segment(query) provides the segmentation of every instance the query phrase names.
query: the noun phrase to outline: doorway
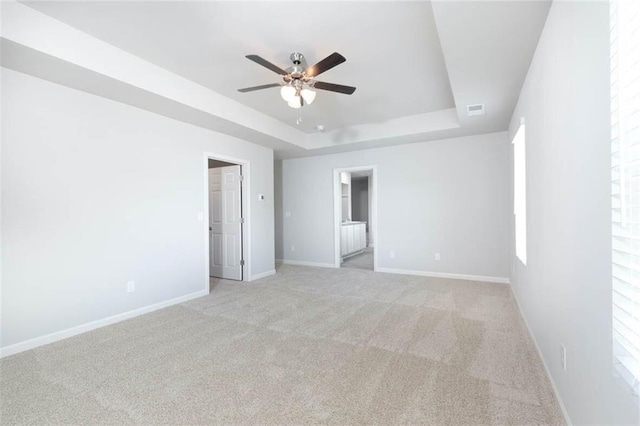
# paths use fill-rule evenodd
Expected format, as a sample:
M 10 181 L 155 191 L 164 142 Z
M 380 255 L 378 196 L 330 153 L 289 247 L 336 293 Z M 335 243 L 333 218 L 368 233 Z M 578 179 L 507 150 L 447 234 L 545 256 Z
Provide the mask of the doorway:
M 242 281 L 247 280 L 250 275 L 245 269 L 246 244 L 248 232 L 248 225 L 245 218 L 248 214 L 246 179 L 248 164 L 226 158 L 206 156 L 207 176 L 207 222 L 208 272 L 210 278 L 218 278 Z
M 375 166 L 366 166 L 338 169 L 334 169 L 334 195 L 335 267 L 370 270 L 377 271 L 377 254 L 375 250 L 375 246 L 377 239 L 377 178 Z

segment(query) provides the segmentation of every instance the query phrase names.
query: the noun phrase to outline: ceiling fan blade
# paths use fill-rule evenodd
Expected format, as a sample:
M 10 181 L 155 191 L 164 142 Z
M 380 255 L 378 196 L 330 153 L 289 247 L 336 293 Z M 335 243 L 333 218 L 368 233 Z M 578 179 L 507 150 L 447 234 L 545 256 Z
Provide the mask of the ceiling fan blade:
M 268 61 L 257 55 L 246 55 L 246 58 L 273 71 L 274 72 L 281 75 L 287 75 L 287 72 L 284 70 Z
M 324 59 L 314 65 L 310 67 L 305 70 L 304 74 L 309 77 L 314 77 L 342 63 L 347 60 L 340 54 L 335 52 L 330 55 Z
M 278 83 L 271 83 L 273 84 L 269 84 L 238 89 L 239 92 L 243 93 L 260 90 L 274 87 L 278 87 L 282 85 Z
M 355 87 L 336 84 L 316 81 L 313 86 L 314 88 L 324 90 L 350 95 L 354 93 L 356 89 Z

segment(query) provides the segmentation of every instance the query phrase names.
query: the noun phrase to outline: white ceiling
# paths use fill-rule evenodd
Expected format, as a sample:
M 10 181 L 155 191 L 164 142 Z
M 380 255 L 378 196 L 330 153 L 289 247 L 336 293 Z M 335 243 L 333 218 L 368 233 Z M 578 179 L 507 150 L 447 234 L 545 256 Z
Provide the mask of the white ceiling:
M 246 54 L 257 54 L 285 69 L 292 64 L 289 57 L 292 52 L 303 52 L 310 66 L 336 50 L 347 58 L 346 62 L 320 76 L 317 80 L 356 86 L 356 94 L 352 96 L 320 91 L 313 106 L 302 109 L 303 121 L 299 128 L 307 132 L 315 132 L 319 123 L 329 130 L 360 124 L 371 123 L 455 107 L 430 3 L 426 2 L 384 2 L 372 4 L 365 2 L 307 2 L 295 4 L 288 2 L 62 2 L 27 2 L 30 6 L 102 40 L 286 123 L 295 125 L 297 112 L 280 99 L 277 87 L 253 93 L 239 93 L 236 89 L 282 81 L 277 74 L 246 59 Z
M 288 2 L 77 2 L 39 1 L 2 8 L 10 13 L 2 30 L 2 44 L 8 47 L 2 57 L 2 65 L 104 96 L 274 148 L 278 157 L 314 155 L 506 130 L 550 6 L 550 0 L 476 1 Z M 286 69 L 290 52 L 301 51 L 310 64 L 338 50 L 348 61 L 320 76 L 319 80 L 357 86 L 355 94 L 348 96 L 319 90 L 315 103 L 302 109 L 303 124 L 295 125 L 296 113 L 281 100 L 277 88 L 242 94 L 236 89 L 279 81 L 276 74 L 244 58 L 248 54 L 257 54 Z M 485 103 L 486 116 L 466 117 L 465 106 L 472 103 Z M 325 125 L 326 133 L 313 133 L 317 124 Z

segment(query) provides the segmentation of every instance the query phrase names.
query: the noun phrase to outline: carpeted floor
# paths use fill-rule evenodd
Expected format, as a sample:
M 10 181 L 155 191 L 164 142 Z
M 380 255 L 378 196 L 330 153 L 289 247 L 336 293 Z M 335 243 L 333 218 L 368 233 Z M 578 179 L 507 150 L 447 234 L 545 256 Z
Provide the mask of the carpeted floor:
M 198 424 L 231 423 L 259 424 L 356 423 L 457 425 L 522 424 L 563 424 L 561 413 L 540 360 L 521 319 L 519 311 L 507 285 L 384 274 L 352 269 L 327 269 L 281 265 L 277 275 L 251 283 L 214 281 L 211 295 L 0 360 L 0 424 Z
M 373 271 L 374 268 L 373 247 L 367 247 L 361 254 L 350 257 L 344 260 L 344 261 L 340 266 L 344 268 L 361 269 Z

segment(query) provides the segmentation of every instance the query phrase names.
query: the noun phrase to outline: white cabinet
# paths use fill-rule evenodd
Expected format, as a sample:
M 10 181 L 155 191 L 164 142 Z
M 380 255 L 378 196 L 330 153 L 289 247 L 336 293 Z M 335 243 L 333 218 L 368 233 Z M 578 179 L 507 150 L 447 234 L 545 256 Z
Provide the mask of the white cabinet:
M 354 239 L 354 226 L 345 226 L 345 228 L 347 232 L 347 254 L 354 252 L 354 246 L 355 248 Z
M 346 257 L 360 252 L 366 248 L 366 222 L 349 222 L 341 224 L 341 256 Z
M 347 235 L 346 231 L 344 227 L 342 227 L 341 232 L 341 256 L 344 256 L 347 252 Z

